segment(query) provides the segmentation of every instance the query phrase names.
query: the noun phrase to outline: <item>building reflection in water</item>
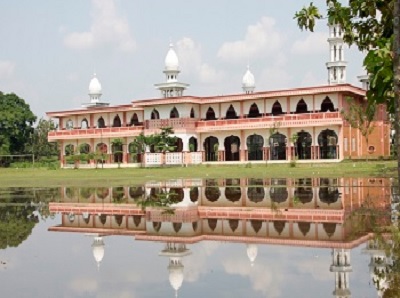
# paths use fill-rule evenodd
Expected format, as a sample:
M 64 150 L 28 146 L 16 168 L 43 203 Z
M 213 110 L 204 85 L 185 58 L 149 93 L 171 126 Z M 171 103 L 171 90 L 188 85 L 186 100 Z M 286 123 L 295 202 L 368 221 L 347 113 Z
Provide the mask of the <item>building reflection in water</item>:
M 187 245 L 197 243 L 203 240 L 246 243 L 246 252 L 251 265 L 254 266 L 259 245 L 273 244 L 332 249 L 332 263 L 327 265 L 327 269 L 334 273 L 334 286 L 333 296 L 338 297 L 351 297 L 349 278 L 352 268 L 350 260 L 351 249 L 371 239 L 370 227 L 364 224 L 369 214 L 362 213 L 366 206 L 378 211 L 390 209 L 390 182 L 384 179 L 324 178 L 280 179 L 258 179 L 210 179 L 174 180 L 163 182 L 151 182 L 141 186 L 109 188 L 61 188 L 61 202 L 50 203 L 50 211 L 61 213 L 61 225 L 49 228 L 52 231 L 66 231 L 94 234 L 92 249 L 98 268 L 104 257 L 104 243 L 101 235 L 132 235 L 137 240 L 162 242 L 166 245 L 159 255 L 169 257 L 168 271 L 171 285 L 177 295 L 184 279 L 183 258 L 191 253 Z M 154 207 L 143 208 L 138 203 L 149 198 L 157 199 L 164 194 L 174 194 L 173 213 L 166 214 L 165 209 Z M 385 288 L 385 282 L 376 278 L 383 262 L 375 249 L 366 249 L 371 256 L 372 279 L 379 293 Z M 390 211 L 387 216 L 378 217 L 379 224 L 386 225 L 390 224 Z M 358 219 L 362 224 L 354 224 Z

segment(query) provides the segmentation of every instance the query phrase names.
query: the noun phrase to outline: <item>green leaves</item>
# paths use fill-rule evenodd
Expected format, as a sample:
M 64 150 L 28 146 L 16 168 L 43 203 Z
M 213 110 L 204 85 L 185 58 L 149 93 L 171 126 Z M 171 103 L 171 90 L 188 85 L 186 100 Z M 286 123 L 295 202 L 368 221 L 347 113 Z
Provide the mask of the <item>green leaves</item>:
M 310 30 L 312 33 L 314 30 L 316 19 L 321 19 L 322 17 L 317 7 L 313 5 L 312 1 L 308 7 L 304 6 L 300 11 L 295 13 L 294 19 L 297 19 L 298 25 L 300 29 L 305 30 L 303 29 Z

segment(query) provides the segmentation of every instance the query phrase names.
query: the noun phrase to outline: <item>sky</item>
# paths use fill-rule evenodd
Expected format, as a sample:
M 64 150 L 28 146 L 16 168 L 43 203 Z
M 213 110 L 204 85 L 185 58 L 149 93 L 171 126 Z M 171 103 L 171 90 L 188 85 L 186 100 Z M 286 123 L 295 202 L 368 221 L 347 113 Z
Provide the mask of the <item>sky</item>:
M 26 101 L 38 118 L 45 117 L 46 112 L 80 108 L 81 104 L 89 102 L 88 89 L 89 83 L 95 72 L 101 84 L 103 92 L 101 100 L 112 105 L 127 104 L 136 100 L 160 97 L 153 84 L 164 82 L 164 59 L 172 41 L 180 62 L 179 81 L 190 84 L 184 95 L 206 96 L 242 93 L 242 79 L 248 64 L 255 77 L 257 91 L 276 90 L 288 88 L 306 87 L 327 84 L 327 72 L 325 64 L 329 57 L 327 20 L 318 20 L 314 33 L 301 31 L 292 16 L 310 1 L 304 0 L 285 0 L 284 6 L 273 0 L 206 0 L 198 1 L 190 0 L 148 1 L 130 0 L 84 0 L 76 1 L 54 0 L 21 0 L 17 1 L 0 1 L 1 20 L 0 33 L 0 90 L 4 93 L 15 93 Z M 361 86 L 356 77 L 363 74 L 362 55 L 354 46 L 345 51 L 345 58 L 348 62 L 347 73 L 347 82 L 357 86 Z M 314 0 L 314 4 L 325 12 L 325 0 Z

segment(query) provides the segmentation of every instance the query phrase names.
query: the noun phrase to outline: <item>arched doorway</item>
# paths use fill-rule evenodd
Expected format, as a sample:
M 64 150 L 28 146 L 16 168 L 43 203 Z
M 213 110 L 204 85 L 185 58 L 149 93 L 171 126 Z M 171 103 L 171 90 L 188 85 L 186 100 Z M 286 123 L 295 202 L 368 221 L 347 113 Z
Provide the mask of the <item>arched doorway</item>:
M 89 126 L 88 121 L 85 117 L 81 122 L 81 129 L 87 129 Z
M 271 113 L 274 117 L 275 116 L 283 114 L 282 108 L 280 103 L 278 102 L 280 101 L 275 101 L 275 102 L 272 107 Z
M 177 109 L 176 108 L 175 106 L 171 111 L 170 113 L 170 117 L 171 119 L 175 118 L 179 118 L 179 113 Z
M 219 146 L 217 137 L 211 136 L 205 139 L 203 146 L 204 146 L 205 156 L 205 160 L 208 161 L 217 161 L 218 159 L 218 148 Z
M 277 203 L 281 203 L 285 202 L 288 198 L 287 182 L 286 179 L 271 179 L 271 186 L 269 194 L 272 201 L 272 202 Z
M 123 162 L 122 161 L 123 151 L 123 144 L 119 143 L 115 143 L 111 145 L 113 146 L 111 147 L 114 159 L 114 162 L 119 163 Z
M 338 158 L 337 155 L 337 144 L 338 138 L 336 133 L 332 130 L 326 129 L 321 132 L 318 137 L 318 143 L 319 147 L 320 159 L 334 159 Z
M 190 114 L 190 118 L 195 118 L 195 113 L 193 108 L 191 108 Z
M 270 148 L 270 159 L 273 160 L 286 160 L 286 147 L 287 139 L 285 135 L 279 133 L 275 133 L 269 138 Z
M 239 161 L 240 159 L 240 141 L 239 137 L 235 136 L 231 135 L 233 136 L 226 137 L 224 142 L 225 152 L 225 161 Z
M 311 178 L 304 178 L 300 179 L 297 179 L 295 183 L 296 187 L 294 193 L 295 198 L 297 198 L 297 200 L 303 204 L 309 203 L 312 202 L 313 198 L 313 192 Z
M 233 106 L 234 105 L 230 105 L 230 106 L 227 111 L 226 114 L 225 120 L 226 119 L 235 119 L 239 118 L 237 116 L 237 114 Z
M 181 138 L 176 138 L 176 140 L 173 146 L 174 146 L 174 152 L 182 152 L 183 150 L 183 143 Z
M 255 179 L 253 178 L 248 180 L 248 183 L 247 196 L 250 201 L 254 203 L 258 203 L 263 201 L 265 196 L 264 184 L 262 179 Z
M 100 117 L 97 122 L 97 128 L 105 128 L 106 126 L 105 127 L 105 122 L 103 118 L 104 117 Z
M 301 98 L 297 104 L 296 108 L 296 112 L 295 112 L 296 114 L 301 113 L 308 113 L 308 108 L 306 103 L 303 98 L 302 100 Z
M 262 136 L 255 134 L 248 136 L 246 143 L 247 144 L 248 156 L 248 160 L 263 160 L 263 150 L 264 140 Z
M 98 143 L 96 146 L 96 154 L 98 155 L 97 158 L 97 162 L 100 163 L 104 163 L 107 156 L 107 151 L 108 149 L 106 144 L 104 143 Z
M 321 106 L 321 112 L 333 112 L 335 111 L 334 106 L 332 102 L 329 97 L 327 97 L 322 101 Z
M 298 137 L 296 142 L 297 156 L 299 160 L 311 159 L 311 152 L 312 138 L 310 134 L 309 133 L 302 130 L 303 131 L 298 132 L 297 135 Z
M 321 202 L 322 202 L 329 205 L 337 202 L 340 197 L 341 193 L 340 195 L 337 184 L 337 179 L 321 178 L 320 179 L 319 198 Z
M 79 146 L 79 150 L 80 154 L 88 154 L 90 151 L 90 145 L 86 143 L 84 143 Z
M 159 112 L 155 109 L 154 108 L 151 114 L 151 120 L 155 120 L 160 119 Z
M 116 115 L 114 118 L 113 123 L 113 127 L 121 127 L 121 121 L 119 115 Z
M 226 199 L 232 202 L 236 202 L 240 200 L 241 198 L 241 192 L 240 183 L 240 179 L 226 179 L 226 183 L 225 194 Z
M 209 107 L 206 113 L 206 120 L 216 120 L 215 112 L 214 112 L 213 108 Z
M 219 198 L 221 194 L 218 184 L 215 179 L 207 179 L 205 184 L 206 184 L 205 192 L 205 196 L 208 201 L 212 202 L 216 202 Z
M 134 113 L 131 118 L 130 121 L 130 126 L 135 126 L 139 125 L 139 122 L 138 117 L 136 113 Z
M 198 143 L 196 138 L 195 137 L 191 137 L 190 139 L 189 137 L 189 151 L 192 152 L 197 152 L 198 148 Z
M 256 103 L 253 103 L 250 107 L 248 115 L 248 118 L 255 118 L 260 117 L 262 116 L 259 111 L 259 109 Z
M 63 153 L 67 156 L 75 154 L 74 153 L 74 146 L 73 144 L 69 144 L 65 146 L 65 153 Z

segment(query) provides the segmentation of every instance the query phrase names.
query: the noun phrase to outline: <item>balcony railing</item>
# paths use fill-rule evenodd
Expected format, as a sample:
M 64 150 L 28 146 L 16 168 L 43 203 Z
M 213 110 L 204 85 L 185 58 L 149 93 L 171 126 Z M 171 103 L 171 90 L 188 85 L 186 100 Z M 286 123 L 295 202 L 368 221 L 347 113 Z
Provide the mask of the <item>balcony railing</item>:
M 329 124 L 338 124 L 343 121 L 339 112 L 325 112 L 323 113 L 290 114 L 286 114 L 277 116 L 266 116 L 255 118 L 242 118 L 234 119 L 212 120 L 206 120 L 198 121 L 196 126 L 197 126 L 198 131 L 220 129 L 236 127 L 239 127 L 243 129 L 249 128 L 266 127 L 270 127 L 278 122 L 280 127 L 295 127 L 311 125 L 315 126 Z
M 196 123 L 200 119 L 188 118 L 174 118 L 170 119 L 162 119 L 150 120 L 146 120 L 144 125 L 145 129 L 158 129 L 162 127 L 171 127 L 175 129 L 184 128 L 195 129 L 196 125 Z
M 101 136 L 105 137 L 110 136 L 117 136 L 122 135 L 120 136 L 133 135 L 139 135 L 139 133 L 143 131 L 143 126 L 133 126 L 131 127 L 116 127 L 98 128 L 80 129 L 62 130 L 50 131 L 48 134 L 49 140 L 54 139 L 60 139 L 74 137 L 81 138 L 94 136 Z

